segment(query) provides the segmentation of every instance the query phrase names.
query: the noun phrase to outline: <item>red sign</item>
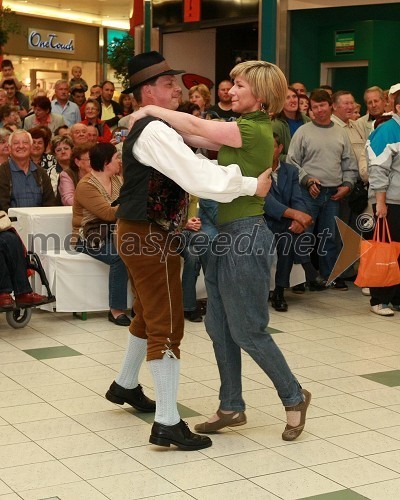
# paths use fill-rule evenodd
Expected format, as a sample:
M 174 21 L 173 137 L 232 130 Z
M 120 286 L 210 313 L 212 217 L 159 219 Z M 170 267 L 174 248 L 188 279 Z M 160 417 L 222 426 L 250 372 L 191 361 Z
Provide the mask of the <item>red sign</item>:
M 135 26 L 142 25 L 144 21 L 144 4 L 143 0 L 134 0 L 133 3 L 133 14 L 131 20 L 131 27 L 134 28 Z
M 184 0 L 184 22 L 196 22 L 200 21 L 200 12 L 201 0 Z
M 183 83 L 187 89 L 189 89 L 194 86 L 201 84 L 202 84 L 206 85 L 209 89 L 212 89 L 214 85 L 212 81 L 208 78 L 200 75 L 188 73 L 182 75 L 182 79 Z

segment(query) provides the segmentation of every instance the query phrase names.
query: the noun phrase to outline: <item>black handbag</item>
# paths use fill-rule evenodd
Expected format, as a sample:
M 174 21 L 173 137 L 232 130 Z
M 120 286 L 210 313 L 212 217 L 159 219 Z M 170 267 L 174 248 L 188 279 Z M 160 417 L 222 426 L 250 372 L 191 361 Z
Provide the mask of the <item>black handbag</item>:
M 115 223 L 111 223 L 100 219 L 95 219 L 85 224 L 83 228 L 83 236 L 87 246 L 96 249 L 100 249 L 111 236 L 115 229 Z
M 362 213 L 368 204 L 368 184 L 364 184 L 363 180 L 358 180 L 355 184 L 353 189 L 350 193 L 347 198 L 349 206 L 353 213 L 358 215 Z

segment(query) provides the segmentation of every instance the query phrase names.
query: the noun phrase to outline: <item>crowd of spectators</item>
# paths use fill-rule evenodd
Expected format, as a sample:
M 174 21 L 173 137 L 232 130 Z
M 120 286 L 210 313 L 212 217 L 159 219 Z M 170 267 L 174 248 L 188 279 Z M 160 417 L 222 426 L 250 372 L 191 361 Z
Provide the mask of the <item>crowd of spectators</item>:
M 393 199 L 393 181 L 397 187 L 396 148 L 382 143 L 394 143 L 381 132 L 374 135 L 375 143 L 370 143 L 370 134 L 383 123 L 391 120 L 391 133 L 400 135 L 399 114 L 400 84 L 394 84 L 387 92 L 375 85 L 365 90 L 364 98 L 367 113 L 360 115 L 361 105 L 357 103 L 349 89 L 335 89 L 325 84 L 309 93 L 303 83 L 295 82 L 288 86 L 286 101 L 281 111 L 271 116 L 275 145 L 273 175 L 273 187 L 266 200 L 265 218 L 276 236 L 278 259 L 275 291 L 271 293 L 272 305 L 277 311 L 288 311 L 288 305 L 282 291 L 290 286 L 290 273 L 293 263 L 302 263 L 307 281 L 292 287 L 292 292 L 321 291 L 329 287 L 342 291 L 348 290 L 346 279 L 354 279 L 356 268 L 327 283 L 341 248 L 336 232 L 335 216 L 339 217 L 357 232 L 357 212 L 350 207 L 348 197 L 357 182 L 366 190 L 370 187 L 370 200 L 364 211 L 372 215 L 385 216 L 380 197 L 375 194 L 380 188 L 384 193 L 391 185 L 391 214 L 400 203 L 400 196 Z M 72 67 L 72 80 L 57 80 L 52 101 L 44 90 L 37 89 L 28 97 L 21 92 L 22 84 L 17 78 L 11 61 L 3 59 L 0 86 L 0 210 L 18 206 L 73 205 L 78 183 L 93 173 L 90 158 L 92 148 L 100 143 L 112 144 L 120 156 L 123 142 L 128 132 L 129 115 L 139 107 L 133 94 L 122 93 L 118 100 L 114 100 L 115 85 L 110 80 L 89 87 L 79 66 Z M 232 83 L 226 78 L 217 85 L 217 101 L 212 106 L 210 90 L 203 84 L 194 85 L 188 92 L 189 100 L 181 104 L 180 110 L 202 118 L 235 121 L 239 115 L 232 111 L 230 91 Z M 200 268 L 200 259 L 195 259 L 184 250 L 190 271 L 184 270 L 184 300 L 186 304 L 185 290 L 191 299 L 184 315 L 191 321 L 202 321 L 204 307 L 194 306 L 193 291 Z M 202 232 L 208 226 L 215 228 L 215 206 L 212 217 L 197 212 L 197 206 L 206 206 L 210 201 L 193 198 L 195 209 L 188 221 L 187 232 Z M 363 294 L 372 294 L 371 312 L 389 317 L 400 305 L 395 293 L 392 305 L 382 302 L 387 295 L 363 288 Z M 314 236 L 313 244 L 301 255 L 292 248 L 301 235 Z M 292 236 L 290 248 L 279 240 L 282 231 Z M 383 167 L 377 157 L 384 152 L 389 158 Z M 371 171 L 378 186 L 369 185 Z M 215 158 L 213 151 L 201 151 L 211 159 Z M 188 274 L 190 286 L 185 286 Z M 327 230 L 329 237 L 321 237 Z

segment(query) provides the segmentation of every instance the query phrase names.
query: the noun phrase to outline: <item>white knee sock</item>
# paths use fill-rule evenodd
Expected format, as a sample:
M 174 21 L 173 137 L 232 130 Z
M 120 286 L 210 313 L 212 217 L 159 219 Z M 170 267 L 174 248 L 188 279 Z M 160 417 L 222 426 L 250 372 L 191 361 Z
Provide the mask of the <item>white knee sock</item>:
M 127 389 L 132 389 L 138 387 L 138 375 L 142 364 L 145 358 L 147 350 L 147 340 L 135 336 L 128 332 L 128 342 L 123 363 L 119 373 L 115 380 L 117 384 Z
M 180 365 L 180 360 L 172 358 L 165 354 L 163 358 L 149 361 L 149 366 L 153 377 L 156 396 L 156 406 L 155 421 L 161 424 L 170 426 L 179 423 L 180 417 L 177 407 L 177 396 L 179 379 Z

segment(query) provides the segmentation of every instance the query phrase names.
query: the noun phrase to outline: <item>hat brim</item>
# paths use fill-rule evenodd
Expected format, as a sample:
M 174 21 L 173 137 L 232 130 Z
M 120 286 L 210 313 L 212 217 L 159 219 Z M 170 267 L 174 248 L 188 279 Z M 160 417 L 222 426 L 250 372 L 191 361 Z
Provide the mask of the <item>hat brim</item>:
M 122 91 L 121 94 L 127 94 L 131 93 L 136 89 L 142 85 L 146 84 L 146 82 L 156 79 L 162 76 L 171 75 L 176 75 L 185 73 L 185 71 L 183 70 L 172 70 L 172 69 L 163 72 L 152 77 L 142 82 L 136 84 Z

